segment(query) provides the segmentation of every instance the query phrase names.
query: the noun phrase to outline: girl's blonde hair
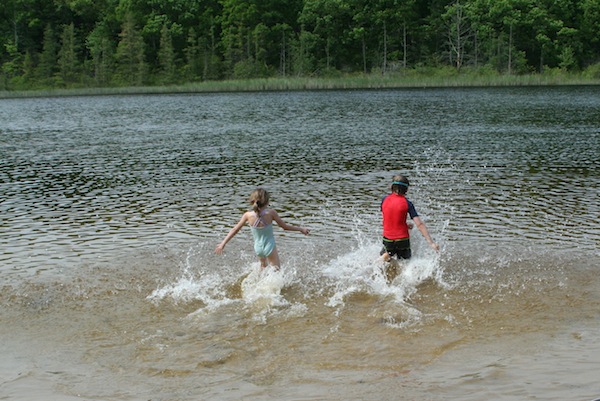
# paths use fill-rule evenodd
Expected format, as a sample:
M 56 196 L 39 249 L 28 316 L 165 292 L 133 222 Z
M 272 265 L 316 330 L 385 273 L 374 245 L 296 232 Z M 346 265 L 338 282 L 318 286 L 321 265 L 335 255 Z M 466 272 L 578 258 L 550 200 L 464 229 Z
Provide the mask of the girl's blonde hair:
M 262 188 L 258 188 L 251 193 L 249 200 L 252 205 L 253 211 L 258 214 L 260 210 L 267 206 L 269 203 L 269 194 L 266 190 Z

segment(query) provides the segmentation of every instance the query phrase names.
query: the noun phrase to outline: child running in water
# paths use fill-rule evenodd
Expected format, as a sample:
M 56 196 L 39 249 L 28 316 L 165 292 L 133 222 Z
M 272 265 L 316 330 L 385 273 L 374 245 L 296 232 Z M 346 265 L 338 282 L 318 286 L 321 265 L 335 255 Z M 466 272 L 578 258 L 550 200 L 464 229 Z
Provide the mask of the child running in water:
M 215 248 L 215 253 L 222 254 L 225 246 L 240 230 L 246 223 L 250 225 L 254 241 L 254 249 L 256 254 L 259 258 L 261 264 L 261 268 L 265 268 L 269 264 L 279 269 L 280 265 L 280 261 L 276 247 L 273 231 L 273 220 L 284 230 L 294 231 L 298 231 L 308 236 L 310 230 L 306 228 L 288 225 L 281 218 L 274 209 L 269 209 L 269 193 L 262 188 L 258 188 L 251 193 L 249 200 L 252 205 L 252 210 L 244 213 L 239 221 L 230 231 L 221 243 Z
M 432 249 L 439 252 L 439 245 L 433 241 L 424 222 L 420 219 L 412 202 L 406 198 L 406 194 L 410 185 L 408 179 L 401 175 L 396 175 L 392 178 L 391 193 L 384 198 L 381 204 L 381 208 L 383 223 L 383 247 L 381 254 L 386 262 L 392 257 L 400 259 L 411 259 L 411 253 L 409 229 L 412 228 L 412 224 L 407 224 L 407 217 L 410 217 Z

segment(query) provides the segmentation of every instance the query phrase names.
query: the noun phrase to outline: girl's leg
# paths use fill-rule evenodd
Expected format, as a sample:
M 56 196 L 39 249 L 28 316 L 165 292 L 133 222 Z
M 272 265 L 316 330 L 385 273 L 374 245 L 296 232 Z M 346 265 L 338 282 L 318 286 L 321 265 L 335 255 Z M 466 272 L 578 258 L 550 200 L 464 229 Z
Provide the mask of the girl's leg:
M 267 258 L 261 257 L 259 257 L 260 262 L 262 270 L 263 269 L 267 267 Z
M 271 265 L 277 270 L 279 270 L 280 266 L 280 260 L 279 258 L 277 249 L 275 247 L 272 252 L 267 258 L 270 265 Z

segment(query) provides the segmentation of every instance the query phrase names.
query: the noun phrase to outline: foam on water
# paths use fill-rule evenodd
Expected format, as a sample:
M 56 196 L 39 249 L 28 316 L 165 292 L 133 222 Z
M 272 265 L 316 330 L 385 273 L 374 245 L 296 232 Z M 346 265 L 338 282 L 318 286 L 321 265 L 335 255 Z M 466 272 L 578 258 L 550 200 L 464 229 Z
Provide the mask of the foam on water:
M 218 303 L 231 301 L 226 296 L 226 292 L 222 287 L 222 279 L 216 274 L 207 274 L 198 279 L 187 275 L 182 276 L 173 283 L 168 284 L 153 291 L 146 299 L 156 302 L 168 298 L 172 300 L 176 303 L 197 300 L 201 301 L 210 307 L 218 306 Z
M 342 304 L 345 297 L 355 292 L 360 291 L 379 296 L 392 298 L 395 302 L 403 303 L 416 291 L 418 286 L 428 279 L 441 281 L 442 272 L 439 262 L 439 258 L 435 255 L 417 256 L 407 261 L 399 262 L 400 272 L 389 284 L 384 273 L 384 263 L 377 256 L 382 245 L 373 244 L 367 245 L 347 254 L 342 255 L 333 260 L 323 267 L 323 274 L 334 282 L 335 293 L 330 298 L 328 305 L 333 307 Z
M 249 275 L 244 278 L 241 284 L 242 296 L 246 303 L 262 303 L 266 305 L 284 305 L 287 303 L 281 294 L 281 290 L 289 283 L 289 276 L 282 270 L 276 270 L 270 267 L 263 269 L 257 264 L 252 269 Z
M 190 315 L 197 315 L 207 313 L 213 313 L 224 307 L 234 304 L 240 304 L 242 308 L 250 308 L 260 313 L 277 307 L 288 306 L 289 302 L 281 294 L 282 289 L 292 283 L 295 273 L 294 269 L 283 269 L 277 270 L 272 267 L 262 269 L 258 262 L 242 263 L 240 273 L 240 266 L 225 266 L 209 265 L 211 258 L 205 255 L 207 246 L 190 247 L 185 259 L 180 268 L 180 274 L 170 281 L 156 288 L 146 299 L 157 305 L 164 301 L 168 300 L 176 304 L 200 301 L 203 305 Z
M 213 272 L 209 272 L 203 269 L 199 271 L 195 265 L 195 255 L 206 252 L 203 246 L 189 248 L 180 266 L 180 273 L 177 278 L 155 289 L 146 299 L 158 304 L 162 300 L 169 299 L 176 303 L 183 302 L 200 301 L 208 307 L 214 308 L 223 303 L 228 303 L 227 292 L 223 285 L 223 280 L 218 271 Z
M 264 319 L 267 315 L 280 313 L 284 311 L 292 316 L 304 315 L 308 307 L 305 302 L 311 298 L 324 298 L 324 306 L 336 315 L 342 312 L 353 297 L 371 297 L 384 305 L 375 313 L 382 322 L 396 328 L 405 328 L 418 322 L 421 315 L 417 308 L 409 301 L 423 283 L 430 281 L 443 284 L 440 257 L 432 251 L 418 252 L 411 260 L 400 262 L 399 274 L 389 283 L 384 271 L 385 266 L 379 256 L 380 244 L 367 240 L 364 232 L 356 232 L 356 238 L 360 244 L 355 248 L 330 260 L 316 261 L 312 259 L 317 252 L 305 252 L 301 255 L 290 256 L 279 271 L 270 267 L 263 270 L 258 263 L 241 260 L 239 265 L 219 265 L 220 260 L 206 254 L 207 246 L 203 245 L 190 248 L 181 264 L 179 274 L 158 286 L 146 299 L 158 306 L 164 302 L 188 304 L 198 302 L 202 304 L 190 316 L 210 315 L 226 309 L 233 313 L 249 312 L 256 319 Z

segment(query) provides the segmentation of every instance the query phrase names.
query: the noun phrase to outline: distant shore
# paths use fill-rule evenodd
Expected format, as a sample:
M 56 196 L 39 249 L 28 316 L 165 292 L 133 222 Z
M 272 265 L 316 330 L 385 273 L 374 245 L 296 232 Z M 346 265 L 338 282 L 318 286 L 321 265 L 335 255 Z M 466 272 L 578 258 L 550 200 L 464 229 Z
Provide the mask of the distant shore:
M 460 74 L 436 74 L 429 76 L 418 74 L 392 74 L 388 75 L 366 74 L 347 76 L 311 78 L 309 77 L 269 78 L 238 80 L 208 81 L 166 86 L 109 87 L 61 88 L 26 90 L 0 90 L 0 99 L 15 98 L 41 97 L 82 96 L 162 94 L 241 92 L 322 90 L 396 89 L 407 88 L 470 87 L 550 86 L 581 85 L 600 85 L 600 79 L 571 74 L 494 75 L 472 73 Z

